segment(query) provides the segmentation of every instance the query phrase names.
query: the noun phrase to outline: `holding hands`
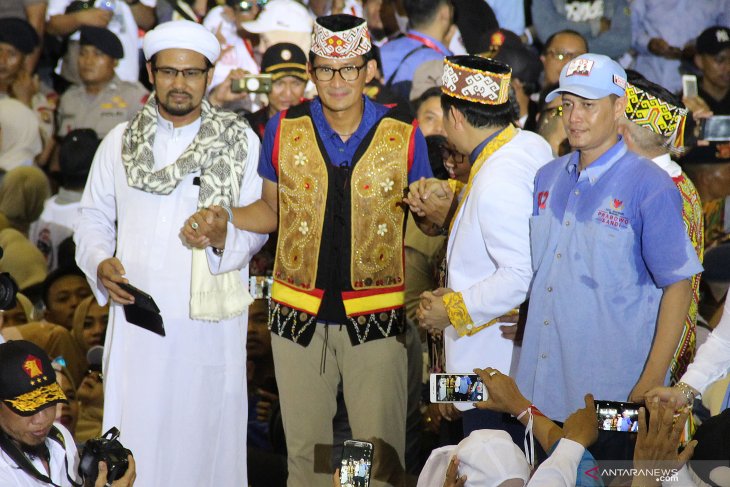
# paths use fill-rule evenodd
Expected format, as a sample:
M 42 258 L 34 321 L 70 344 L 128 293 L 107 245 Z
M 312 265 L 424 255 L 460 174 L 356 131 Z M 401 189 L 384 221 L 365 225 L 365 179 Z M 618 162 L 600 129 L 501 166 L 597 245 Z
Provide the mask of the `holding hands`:
M 227 232 L 227 225 L 229 218 L 227 211 L 223 208 L 219 206 L 212 206 L 212 207 L 200 210 L 187 219 L 181 230 L 181 234 L 185 243 L 192 247 L 201 249 L 210 246 L 219 249 L 224 249 Z
M 407 204 L 414 215 L 420 218 L 424 218 L 430 222 L 439 226 L 447 224 L 446 220 L 454 197 L 454 194 L 447 181 L 441 180 L 434 178 L 422 178 L 410 184 L 408 194 L 403 200 Z

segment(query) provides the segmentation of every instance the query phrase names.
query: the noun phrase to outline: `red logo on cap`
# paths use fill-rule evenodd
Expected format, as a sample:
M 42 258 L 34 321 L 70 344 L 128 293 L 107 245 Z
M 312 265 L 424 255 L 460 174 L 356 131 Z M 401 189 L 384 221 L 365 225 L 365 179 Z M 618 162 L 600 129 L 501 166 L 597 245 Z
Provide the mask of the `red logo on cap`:
M 505 41 L 505 36 L 502 32 L 498 31 L 491 35 L 491 45 L 493 46 L 497 46 L 499 47 L 503 45 Z
M 25 372 L 31 379 L 43 374 L 42 367 L 40 359 L 32 355 L 28 355 L 23 365 L 23 369 Z

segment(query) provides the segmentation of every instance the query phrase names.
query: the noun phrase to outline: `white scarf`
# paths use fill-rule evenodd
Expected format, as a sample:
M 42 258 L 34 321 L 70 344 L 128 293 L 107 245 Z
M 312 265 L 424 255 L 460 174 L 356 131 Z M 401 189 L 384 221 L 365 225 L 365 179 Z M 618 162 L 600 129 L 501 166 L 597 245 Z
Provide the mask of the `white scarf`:
M 201 126 L 195 138 L 176 161 L 157 171 L 153 171 L 154 163 L 153 148 L 157 125 L 157 104 L 154 94 L 128 125 L 123 136 L 122 159 L 130 186 L 150 193 L 168 195 L 190 173 L 201 171 L 198 209 L 205 208 L 215 205 L 234 205 L 238 200 L 247 155 L 248 141 L 246 133 L 247 124 L 234 113 L 221 110 L 210 105 L 207 100 L 202 100 Z M 204 249 L 193 249 L 190 306 L 190 318 L 199 320 L 219 321 L 241 315 L 253 300 L 243 284 L 237 270 L 214 276 L 210 271 Z

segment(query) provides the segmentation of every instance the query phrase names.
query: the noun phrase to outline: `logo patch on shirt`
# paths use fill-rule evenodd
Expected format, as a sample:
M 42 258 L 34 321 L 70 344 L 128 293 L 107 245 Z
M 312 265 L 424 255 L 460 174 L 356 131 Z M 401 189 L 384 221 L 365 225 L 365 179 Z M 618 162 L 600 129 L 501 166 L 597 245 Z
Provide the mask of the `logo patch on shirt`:
M 608 206 L 602 209 L 597 210 L 594 216 L 593 220 L 598 223 L 608 226 L 615 229 L 624 229 L 628 227 L 630 223 L 629 219 L 623 212 L 625 206 L 624 201 L 616 198 L 611 198 Z
M 584 76 L 589 76 L 594 64 L 594 60 L 578 58 L 571 61 L 566 71 L 566 77 L 575 75 Z
M 538 193 L 538 208 L 541 209 L 545 209 L 546 207 L 546 202 L 548 198 L 549 194 L 549 192 L 547 191 L 543 191 Z

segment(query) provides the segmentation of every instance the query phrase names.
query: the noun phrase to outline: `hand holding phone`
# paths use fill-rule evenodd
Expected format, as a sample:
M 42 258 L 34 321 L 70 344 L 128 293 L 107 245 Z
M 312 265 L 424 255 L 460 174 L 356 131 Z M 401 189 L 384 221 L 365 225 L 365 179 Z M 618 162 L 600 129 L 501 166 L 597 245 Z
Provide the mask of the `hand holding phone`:
M 682 75 L 682 79 L 683 95 L 684 98 L 692 98 L 698 96 L 698 86 L 697 77 L 694 75 Z
M 430 375 L 430 399 L 432 403 L 469 403 L 480 402 L 486 400 L 487 392 L 481 379 L 477 374 L 471 373 L 450 374 L 446 373 L 438 373 Z
M 344 443 L 340 468 L 340 483 L 341 487 L 369 487 L 371 472 L 373 453 L 373 444 L 369 442 L 357 440 L 347 440 Z

